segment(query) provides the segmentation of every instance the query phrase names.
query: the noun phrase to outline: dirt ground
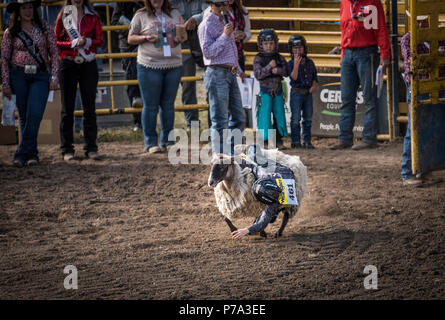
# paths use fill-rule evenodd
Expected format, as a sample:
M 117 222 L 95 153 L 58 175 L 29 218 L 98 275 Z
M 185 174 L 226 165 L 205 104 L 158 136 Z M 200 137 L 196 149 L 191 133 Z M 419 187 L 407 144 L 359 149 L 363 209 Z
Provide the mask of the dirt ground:
M 170 165 L 165 154 L 151 156 L 143 155 L 143 143 L 103 143 L 98 146 L 106 159 L 96 162 L 80 157 L 71 164 L 63 163 L 57 146 L 40 146 L 41 166 L 18 169 L 10 165 L 16 146 L 0 146 L 0 299 L 445 299 L 445 183 L 415 188 L 403 187 L 400 177 L 401 141 L 380 144 L 378 149 L 359 151 L 332 151 L 327 148 L 334 139 L 321 139 L 314 142 L 316 150 L 286 150 L 291 154 L 298 154 L 308 168 L 308 186 L 302 209 L 287 227 L 281 239 L 252 236 L 234 240 L 216 208 L 212 189 L 207 186 L 209 167 L 204 165 Z M 78 269 L 78 290 L 64 289 L 64 267 L 72 264 Z M 378 290 L 366 290 L 364 267 L 372 264 L 378 269 Z M 280 218 L 266 229 L 271 235 L 279 226 Z M 239 227 L 248 226 L 252 221 L 243 219 L 233 221 Z M 445 177 L 444 172 L 435 172 L 435 176 Z M 82 146 L 76 145 L 79 154 Z

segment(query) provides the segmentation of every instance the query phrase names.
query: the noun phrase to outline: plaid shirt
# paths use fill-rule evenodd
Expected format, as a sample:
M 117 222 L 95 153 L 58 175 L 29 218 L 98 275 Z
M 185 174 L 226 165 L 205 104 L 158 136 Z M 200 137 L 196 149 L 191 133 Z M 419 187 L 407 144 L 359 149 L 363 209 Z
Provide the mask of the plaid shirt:
M 410 36 L 410 32 L 407 32 L 402 38 L 400 43 L 403 59 L 404 57 L 404 74 L 403 74 L 405 82 L 409 85 L 411 82 L 411 55 Z M 424 43 L 420 43 L 418 44 L 417 53 L 420 54 L 426 54 L 430 52 L 430 50 Z M 428 75 L 426 74 L 419 74 L 419 79 L 428 79 Z
M 298 76 L 296 81 L 291 78 L 290 83 L 292 87 L 297 88 L 311 88 L 314 79 L 318 83 L 317 71 L 314 62 L 310 58 L 306 57 L 300 63 L 298 71 Z M 294 64 L 294 60 L 293 59 L 288 62 L 288 70 L 289 78 L 292 72 Z
M 203 58 L 205 66 L 218 65 L 236 66 L 238 69 L 238 74 L 243 72 L 238 63 L 238 52 L 233 33 L 228 37 L 224 32 L 225 25 L 223 20 L 215 14 L 211 13 L 204 16 L 203 22 L 198 26 L 198 34 L 203 54 Z

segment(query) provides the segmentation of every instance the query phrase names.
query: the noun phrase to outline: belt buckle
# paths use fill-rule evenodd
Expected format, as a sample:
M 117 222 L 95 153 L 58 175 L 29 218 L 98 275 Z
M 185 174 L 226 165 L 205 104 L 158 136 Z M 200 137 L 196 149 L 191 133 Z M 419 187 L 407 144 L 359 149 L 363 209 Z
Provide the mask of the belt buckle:
M 37 66 L 33 65 L 25 65 L 24 69 L 24 73 L 27 74 L 36 74 L 37 72 Z
M 270 90 L 270 92 L 272 97 L 278 96 L 277 95 L 277 89 L 273 88 Z
M 74 59 L 74 62 L 77 64 L 82 64 L 85 60 L 84 58 L 80 56 L 76 56 Z
M 237 69 L 236 65 L 235 67 L 234 65 L 232 68 L 231 66 L 230 72 L 234 75 L 236 75 Z

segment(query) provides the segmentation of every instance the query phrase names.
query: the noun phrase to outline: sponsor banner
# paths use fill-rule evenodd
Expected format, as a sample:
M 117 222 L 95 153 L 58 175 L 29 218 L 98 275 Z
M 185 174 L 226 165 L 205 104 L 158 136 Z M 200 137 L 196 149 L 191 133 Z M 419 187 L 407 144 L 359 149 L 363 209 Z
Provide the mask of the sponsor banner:
M 341 101 L 340 78 L 338 77 L 319 77 L 319 81 L 316 93 L 313 94 L 313 106 L 312 129 L 312 134 L 317 135 L 321 135 L 337 137 L 339 130 L 340 111 L 342 100 Z M 355 124 L 353 130 L 354 136 L 361 137 L 363 129 L 363 118 L 364 112 L 363 97 L 363 93 L 361 89 L 357 92 L 356 107 L 356 115 Z

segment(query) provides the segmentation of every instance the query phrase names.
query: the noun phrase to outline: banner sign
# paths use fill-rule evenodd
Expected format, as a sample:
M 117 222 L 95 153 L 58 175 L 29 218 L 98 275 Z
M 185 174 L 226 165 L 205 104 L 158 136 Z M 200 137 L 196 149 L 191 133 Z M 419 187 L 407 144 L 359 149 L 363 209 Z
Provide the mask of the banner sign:
M 337 137 L 339 132 L 339 127 L 340 111 L 342 100 L 341 101 L 340 78 L 338 77 L 319 77 L 319 81 L 316 92 L 313 95 L 313 106 L 312 129 L 312 134 Z M 354 136 L 361 137 L 363 129 L 363 118 L 364 114 L 363 93 L 361 89 L 357 92 L 356 107 L 356 118 L 353 130 Z

